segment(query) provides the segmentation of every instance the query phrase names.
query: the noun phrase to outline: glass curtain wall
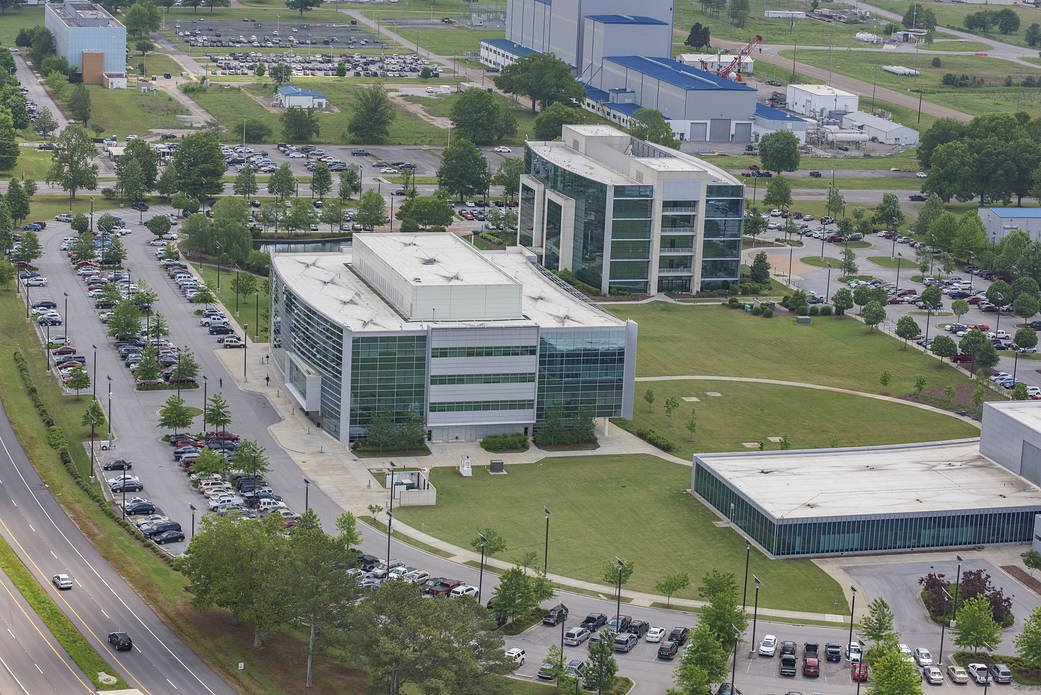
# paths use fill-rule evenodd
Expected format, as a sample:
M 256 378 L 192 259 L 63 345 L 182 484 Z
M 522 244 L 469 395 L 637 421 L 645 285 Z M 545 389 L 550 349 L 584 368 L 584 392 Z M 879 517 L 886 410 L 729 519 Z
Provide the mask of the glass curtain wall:
M 520 212 L 518 220 L 518 225 L 519 235 L 518 240 L 520 245 L 530 248 L 533 244 L 534 234 L 534 220 L 535 190 L 528 186 L 522 184 L 520 194 Z
M 739 281 L 740 273 L 740 243 L 743 225 L 744 203 L 744 187 L 740 185 L 708 185 L 705 213 L 705 251 L 701 260 L 702 268 L 701 289 L 721 289 Z
M 643 293 L 648 292 L 650 257 L 651 259 L 650 238 L 653 205 L 653 187 L 637 185 L 614 186 L 613 195 L 611 257 L 609 275 L 609 290 Z M 615 230 L 621 231 L 619 237 Z
M 568 412 L 577 412 L 580 408 L 589 407 L 596 417 L 613 417 L 621 415 L 624 375 L 625 343 L 625 327 L 598 330 L 566 330 L 540 329 L 538 392 L 536 418 L 543 421 L 546 409 L 561 406 Z
M 364 436 L 366 427 L 375 413 L 385 409 L 391 412 L 396 422 L 403 422 L 411 412 L 425 417 L 425 398 L 427 342 L 426 335 L 394 335 L 388 336 L 356 337 L 352 338 L 351 375 L 350 429 L 349 437 L 351 441 Z

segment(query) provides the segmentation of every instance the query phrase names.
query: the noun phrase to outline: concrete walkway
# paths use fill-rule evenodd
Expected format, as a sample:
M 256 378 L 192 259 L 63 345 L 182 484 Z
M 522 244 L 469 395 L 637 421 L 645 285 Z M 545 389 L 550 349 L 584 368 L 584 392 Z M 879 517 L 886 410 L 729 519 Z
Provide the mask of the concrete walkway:
M 686 380 L 725 381 L 769 384 L 812 389 L 841 393 L 890 402 L 913 407 L 956 418 L 971 424 L 977 428 L 981 428 L 981 423 L 968 418 L 964 418 L 946 410 L 931 405 L 913 402 L 901 398 L 817 384 L 761 378 L 726 376 L 698 375 L 688 375 L 686 376 L 670 376 L 636 377 L 637 382 L 673 381 Z

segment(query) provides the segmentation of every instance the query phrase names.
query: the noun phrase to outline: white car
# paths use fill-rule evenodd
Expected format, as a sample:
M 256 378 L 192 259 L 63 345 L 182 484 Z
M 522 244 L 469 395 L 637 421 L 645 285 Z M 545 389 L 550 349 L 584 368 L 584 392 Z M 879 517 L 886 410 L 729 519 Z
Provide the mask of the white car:
M 901 656 L 909 663 L 914 664 L 915 660 L 911 650 L 908 645 L 900 643 L 902 644 L 898 644 L 898 651 Z
M 398 170 L 392 167 L 386 167 L 382 169 L 381 168 L 381 173 L 390 174 L 395 174 L 399 173 Z
M 47 286 L 47 278 L 42 276 L 36 276 L 28 278 L 24 281 L 24 285 L 28 287 L 43 287 Z
M 149 242 L 149 245 L 153 247 L 165 247 L 167 244 L 167 242 L 160 238 L 156 238 Z
M 927 178 L 927 174 L 924 172 L 920 171 L 916 173 L 916 177 L 922 179 Z
M 526 653 L 524 649 L 516 648 L 509 648 L 505 653 L 507 658 L 515 662 L 517 666 L 521 666 L 524 664 L 526 657 Z
M 506 146 L 498 146 L 494 148 L 494 152 L 499 153 L 510 153 L 512 152 L 511 148 L 510 148 Z
M 934 684 L 938 685 L 943 684 L 943 675 L 940 669 L 935 666 L 927 666 L 922 669 L 922 673 L 925 680 L 927 680 L 930 684 Z
M 455 598 L 457 597 L 468 596 L 476 597 L 478 592 L 477 587 L 465 584 L 456 587 L 451 590 L 450 597 Z
M 914 658 L 920 667 L 932 666 L 933 662 L 930 651 L 924 648 L 916 648 L 913 653 Z
M 758 654 L 764 656 L 772 657 L 776 654 L 777 640 L 776 635 L 769 634 L 765 635 L 758 648 Z
M 61 590 L 67 590 L 73 588 L 73 582 L 71 577 L 68 574 L 60 573 L 53 576 L 51 580 L 55 587 Z
M 992 678 L 986 665 L 978 663 L 969 663 L 966 668 L 970 677 L 978 684 L 984 684 L 992 682 Z
M 648 631 L 645 638 L 647 642 L 656 643 L 661 642 L 667 633 L 666 629 L 661 627 L 651 627 Z
M 577 646 L 588 639 L 591 635 L 590 631 L 586 628 L 581 626 L 576 626 L 569 629 L 563 637 L 563 644 L 570 646 Z
M 289 154 L 290 159 L 291 158 L 305 158 L 306 156 L 305 154 L 298 152 L 293 152 Z

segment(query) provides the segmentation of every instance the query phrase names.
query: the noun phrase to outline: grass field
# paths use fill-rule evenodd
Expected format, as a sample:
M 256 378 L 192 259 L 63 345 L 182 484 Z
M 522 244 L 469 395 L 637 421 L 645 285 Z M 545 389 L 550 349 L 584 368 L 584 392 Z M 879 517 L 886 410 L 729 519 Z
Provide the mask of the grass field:
M 149 77 L 153 75 L 161 76 L 165 73 L 169 73 L 172 75 L 179 75 L 183 68 L 172 58 L 162 53 L 150 52 L 144 57 L 145 71 L 144 76 Z M 131 55 L 127 62 L 128 68 L 132 67 L 136 70 L 137 66 L 141 63 L 142 59 L 139 53 Z
M 920 190 L 922 182 L 916 178 L 864 177 L 850 177 L 840 178 L 836 177 L 835 183 L 839 190 L 897 190 L 916 191 Z M 810 177 L 802 178 L 789 178 L 788 180 L 794 190 L 827 189 L 831 186 L 831 181 L 830 177 L 814 178 Z
M 240 21 L 245 17 L 263 23 L 280 21 L 282 26 L 296 25 L 306 23 L 313 25 L 320 23 L 336 23 L 343 24 L 347 22 L 345 15 L 334 10 L 326 9 L 319 9 L 306 12 L 303 17 L 289 10 L 282 4 L 276 4 L 272 9 L 260 8 L 245 9 L 216 7 L 212 12 L 204 7 L 200 7 L 197 12 L 190 8 L 182 8 L 174 7 L 167 10 L 165 24 L 171 28 L 178 24 L 184 25 L 195 22 L 204 23 L 209 20 Z M 248 23 L 242 23 L 245 28 Z
M 493 97 L 497 103 L 508 109 L 510 114 L 515 118 L 517 125 L 515 135 L 503 137 L 503 144 L 522 146 L 526 136 L 530 137 L 534 132 L 535 115 L 523 103 L 518 103 L 497 93 L 493 93 Z M 426 112 L 434 116 L 449 118 L 454 105 L 459 98 L 460 92 L 427 97 L 407 95 L 403 97 L 407 101 L 420 105 Z
M 819 256 L 811 256 L 809 257 L 803 257 L 799 259 L 802 263 L 823 268 L 827 267 L 829 262 L 834 270 L 840 267 L 842 261 L 839 259 L 834 257 L 824 256 L 823 259 Z
M 871 256 L 866 259 L 876 265 L 887 268 L 894 269 L 900 268 L 915 273 L 918 269 L 917 263 L 913 257 L 903 258 L 898 262 L 898 258 L 891 258 L 888 256 Z
M 553 511 L 548 566 L 550 572 L 601 583 L 602 567 L 613 563 L 616 556 L 635 563 L 635 572 L 624 588 L 655 593 L 654 584 L 668 573 L 689 572 L 692 582 L 679 596 L 695 598 L 701 577 L 711 568 L 733 572 L 740 578 L 745 562 L 744 541 L 730 529 L 713 526 L 717 518 L 709 509 L 686 493 L 691 481 L 691 469 L 648 455 L 546 458 L 535 464 L 508 466 L 506 476 L 488 476 L 483 468 L 475 467 L 473 478 L 462 478 L 451 468 L 434 468 L 430 478 L 439 491 L 437 508 L 402 507 L 395 518 L 455 544 L 468 548 L 479 527 L 492 527 L 505 538 L 508 548 L 499 556 L 510 561 L 532 551 L 542 557 L 545 528 L 541 504 Z M 769 561 L 753 548 L 750 568 L 763 582 L 759 605 L 776 608 L 837 613 L 847 610 L 839 585 L 808 560 Z M 606 509 L 625 509 L 639 515 L 640 523 L 591 523 L 591 515 Z
M 652 428 L 672 441 L 676 448 L 670 453 L 688 460 L 694 452 L 745 451 L 744 442 L 764 441 L 767 449 L 776 449 L 780 446 L 767 438 L 788 435 L 792 449 L 891 444 L 978 436 L 979 430 L 957 418 L 903 405 L 851 395 L 789 386 L 721 381 L 678 380 L 659 382 L 637 382 L 633 422 L 639 428 Z M 663 404 L 671 395 L 680 399 L 680 407 L 667 417 Z M 692 442 L 685 425 L 692 410 L 696 412 L 697 428 Z M 655 400 L 650 413 L 643 395 L 649 389 L 654 392 Z M 700 402 L 684 402 L 682 397 L 697 397 Z M 707 392 L 722 393 L 721 397 L 708 397 Z M 826 429 L 819 425 L 828 422 Z
M 50 221 L 56 214 L 70 212 L 74 214 L 80 213 L 88 215 L 90 210 L 90 203 L 89 196 L 80 191 L 73 203 L 70 211 L 69 199 L 67 195 L 37 195 L 31 200 L 30 217 L 33 221 L 39 220 Z M 94 202 L 95 220 L 99 211 L 111 210 L 119 207 L 118 201 L 107 200 L 100 196 L 96 196 Z
M 268 337 L 269 315 L 269 294 L 263 290 L 263 284 L 266 278 L 256 278 L 262 291 L 247 300 L 244 296 L 239 296 L 239 313 L 235 315 L 236 299 L 232 284 L 235 273 L 233 269 L 223 266 L 221 272 L 221 284 L 218 298 L 224 306 L 235 318 L 240 325 L 244 323 L 249 325 L 249 337 L 266 343 Z M 217 282 L 217 270 L 215 266 L 192 263 L 195 268 L 202 276 L 207 286 L 216 294 Z M 260 323 L 258 339 L 256 323 L 258 311 Z
M 932 386 L 965 382 L 967 378 L 949 366 L 937 369 L 937 360 L 916 351 L 900 351 L 902 343 L 877 331 L 871 332 L 860 322 L 848 317 L 814 319 L 811 326 L 796 326 L 791 318 L 782 316 L 766 319 L 718 306 L 695 307 L 653 303 L 644 305 L 604 306 L 621 318 L 631 318 L 639 324 L 641 345 L 654 345 L 654 350 L 637 351 L 637 376 L 715 375 L 771 378 L 792 381 L 803 381 L 873 393 L 883 392 L 877 379 L 883 370 L 891 372 L 892 380 L 887 390 L 890 394 L 911 392 L 916 375 L 925 375 Z M 756 360 L 748 360 L 748 351 L 729 347 L 770 345 L 769 349 L 755 350 Z
M 799 45 L 823 45 L 850 46 L 863 44 L 855 39 L 855 34 L 860 31 L 873 31 L 874 27 L 864 24 L 832 24 L 808 18 L 796 20 L 793 32 L 788 18 L 764 18 L 764 11 L 780 9 L 776 0 L 750 0 L 748 17 L 744 27 L 732 26 L 724 13 L 711 13 L 704 11 L 699 3 L 687 2 L 677 3 L 675 9 L 675 29 L 687 32 L 696 21 L 711 26 L 712 37 L 737 41 L 747 42 L 756 34 L 762 35 L 765 44 L 790 44 L 796 39 Z M 803 0 L 794 0 L 785 4 L 782 9 L 811 11 L 810 2 Z
M 39 182 L 44 180 L 51 164 L 51 152 L 38 150 L 33 146 L 24 146 L 19 149 L 20 155 L 18 161 L 10 169 L 0 170 L 0 176 L 20 178 L 29 178 Z
M 21 29 L 44 24 L 44 10 L 42 5 L 36 7 L 22 6 L 8 7 L 5 12 L 0 18 L 0 44 L 6 48 L 13 48 L 17 34 Z
M 211 86 L 207 91 L 194 93 L 191 97 L 226 127 L 223 138 L 228 141 L 238 141 L 243 118 L 255 119 L 264 123 L 271 129 L 273 139 L 280 138 L 282 129 L 279 115 L 268 111 L 241 90 L 246 89 L 257 95 L 270 96 L 272 90 L 268 84 L 250 83 L 240 87 L 224 86 Z M 350 104 L 356 87 L 330 78 L 300 78 L 294 82 L 299 86 L 320 91 L 328 97 L 329 101 L 340 109 L 338 113 L 324 112 L 319 115 L 320 133 L 313 142 L 324 143 L 349 144 L 345 131 L 350 118 Z M 407 144 L 411 145 L 440 144 L 447 142 L 447 131 L 395 106 L 395 118 L 391 125 L 389 137 L 386 144 Z
M 143 94 L 134 89 L 106 89 L 99 85 L 87 85 L 91 101 L 91 109 L 88 127 L 98 124 L 105 136 L 116 135 L 122 140 L 128 134 L 147 135 L 154 129 L 166 129 L 183 127 L 183 123 L 176 118 L 176 114 L 188 114 L 187 108 L 164 93 L 159 91 Z M 66 93 L 66 104 L 72 90 L 68 89 Z
M 965 31 L 964 19 L 966 15 L 985 9 L 977 4 L 939 3 L 929 3 L 929 7 L 934 13 L 939 25 L 945 26 Z M 983 36 L 1014 45 L 1026 46 L 1025 31 L 1030 24 L 1036 22 L 1041 22 L 1041 9 L 1017 5 L 1002 5 L 999 9 L 1007 7 L 1017 13 L 1020 18 L 1020 26 L 1018 31 L 1007 35 L 994 32 Z M 900 0 L 879 0 L 873 4 L 884 9 L 902 14 L 907 11 L 908 4 Z
M 801 157 L 799 170 L 829 170 L 833 168 L 837 170 L 887 170 L 894 166 L 906 171 L 918 171 L 918 166 L 914 151 L 910 150 L 896 155 L 877 157 L 843 157 L 827 158 Z M 703 158 L 715 165 L 731 171 L 746 170 L 750 164 L 761 165 L 760 159 L 756 156 L 713 155 Z
M 937 51 L 962 51 L 987 52 L 991 45 L 980 42 L 963 40 L 948 40 L 944 41 L 936 41 L 924 47 L 928 50 Z
M 830 66 L 834 72 L 903 92 L 910 92 L 919 86 L 923 88 L 924 100 L 972 114 L 1000 111 L 1015 111 L 1018 100 L 1020 110 L 1034 114 L 1041 113 L 1041 90 L 1004 86 L 1005 77 L 1011 75 L 1018 83 L 1029 75 L 1036 79 L 1041 77 L 1041 70 L 1027 68 L 996 58 L 977 56 L 954 55 L 941 57 L 941 67 L 932 67 L 931 56 L 919 56 L 916 69 L 921 71 L 917 86 L 913 77 L 904 77 L 881 70 L 882 65 L 900 64 L 910 68 L 916 66 L 913 54 L 899 56 L 880 50 L 850 50 L 834 51 Z M 986 81 L 986 87 L 954 87 L 942 85 L 941 79 L 947 73 L 980 77 Z M 807 50 L 799 49 L 796 60 L 824 69 L 829 69 L 829 52 L 825 50 Z M 779 54 L 791 58 L 791 51 L 784 50 Z

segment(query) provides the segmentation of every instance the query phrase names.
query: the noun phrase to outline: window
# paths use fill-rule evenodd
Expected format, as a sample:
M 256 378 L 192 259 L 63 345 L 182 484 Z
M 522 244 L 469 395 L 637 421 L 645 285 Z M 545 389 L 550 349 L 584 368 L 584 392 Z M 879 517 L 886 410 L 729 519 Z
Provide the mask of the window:
M 612 261 L 610 265 L 610 280 L 628 280 L 632 279 L 643 280 L 647 279 L 649 262 L 644 261 Z
M 651 232 L 651 220 L 614 220 L 612 223 L 612 237 L 614 240 L 623 239 L 649 239 Z
M 560 205 L 556 201 L 547 198 L 546 203 L 544 252 L 544 266 L 552 270 L 559 270 L 560 239 L 562 210 Z
M 531 345 L 529 346 L 492 346 L 484 347 L 480 346 L 462 347 L 437 347 L 431 349 L 431 358 L 490 357 L 509 357 L 535 355 L 538 347 Z
M 649 259 L 649 241 L 625 241 L 613 240 L 611 246 L 611 259 Z
M 501 383 L 533 383 L 535 379 L 535 373 L 505 373 L 503 374 L 477 374 L 455 375 L 431 375 L 430 380 L 430 385 L 496 384 Z
M 649 218 L 651 215 L 653 201 L 649 199 L 615 199 L 613 207 L 613 217 L 616 219 L 640 219 Z
M 498 401 L 463 401 L 430 403 L 429 408 L 431 413 L 441 412 L 499 411 L 506 410 L 534 410 L 534 402 L 530 400 L 500 400 Z
M 626 335 L 624 327 L 603 329 L 563 330 L 542 328 L 540 338 L 537 419 L 543 419 L 547 408 L 560 407 L 577 412 L 581 408 L 588 408 L 594 417 L 612 417 L 621 415 Z M 616 287 L 646 292 L 646 281 L 629 283 L 610 283 Z
M 404 421 L 411 413 L 424 413 L 426 382 L 426 335 L 392 335 L 390 336 L 356 337 L 352 339 L 351 371 L 350 436 L 352 440 L 362 436 L 374 413 L 387 408 L 393 415 L 396 421 Z
M 519 235 L 519 244 L 526 247 L 530 247 L 533 245 L 534 233 L 534 222 L 535 190 L 529 186 L 522 184 L 520 195 L 521 200 L 519 217 L 518 221 Z

